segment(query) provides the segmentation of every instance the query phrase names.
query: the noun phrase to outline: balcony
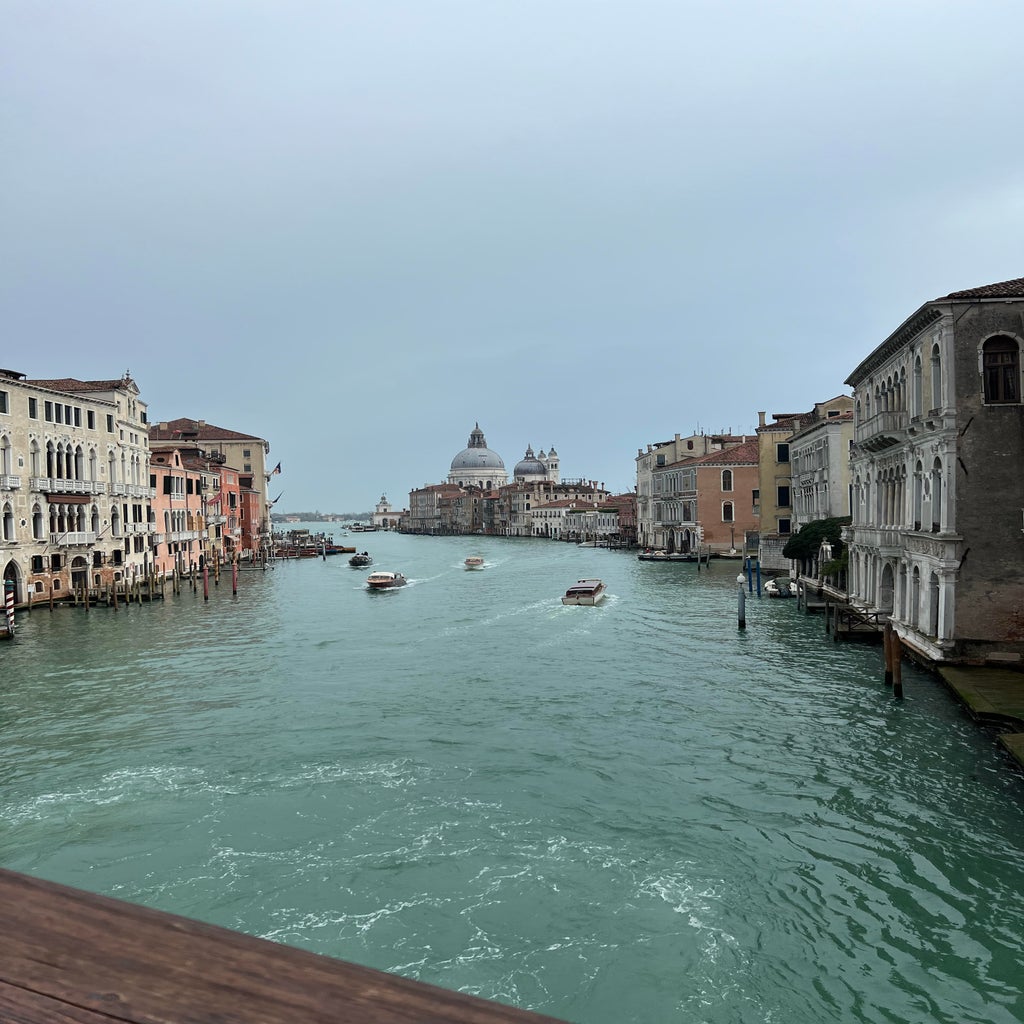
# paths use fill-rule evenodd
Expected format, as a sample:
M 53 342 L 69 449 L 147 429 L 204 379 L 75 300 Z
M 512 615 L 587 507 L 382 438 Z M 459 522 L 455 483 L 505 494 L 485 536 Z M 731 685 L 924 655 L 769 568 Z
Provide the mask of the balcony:
M 96 543 L 97 536 L 96 532 L 90 531 L 76 532 L 54 533 L 50 533 L 50 544 L 59 547 L 88 546 Z
M 50 494 L 104 494 L 105 486 L 102 482 L 92 480 L 30 477 L 30 490 Z
M 881 412 L 858 424 L 855 431 L 855 441 L 868 451 L 877 452 L 898 444 L 907 439 L 908 435 L 909 415 L 905 410 Z
M 21 477 L 7 474 L 0 474 L 0 490 L 13 490 L 20 489 L 21 485 Z

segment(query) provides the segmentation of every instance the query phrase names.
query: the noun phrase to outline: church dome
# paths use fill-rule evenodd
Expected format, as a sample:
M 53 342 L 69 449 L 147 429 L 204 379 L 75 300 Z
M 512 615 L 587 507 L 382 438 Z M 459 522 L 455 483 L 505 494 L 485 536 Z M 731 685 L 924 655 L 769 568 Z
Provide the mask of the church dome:
M 514 479 L 543 478 L 548 474 L 545 465 L 535 456 L 531 446 L 528 446 L 524 457 L 514 468 Z
M 498 454 L 486 447 L 486 438 L 477 423 L 470 435 L 468 446 L 456 455 L 451 464 L 451 471 L 465 470 L 486 469 L 504 470 L 504 463 Z

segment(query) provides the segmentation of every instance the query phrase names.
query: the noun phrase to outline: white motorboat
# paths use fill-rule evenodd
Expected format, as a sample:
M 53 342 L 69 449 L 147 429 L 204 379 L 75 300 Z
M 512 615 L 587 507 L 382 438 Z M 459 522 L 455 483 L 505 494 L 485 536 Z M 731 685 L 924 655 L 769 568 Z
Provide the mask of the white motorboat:
M 369 576 L 366 581 L 369 588 L 373 590 L 389 589 L 404 586 L 407 582 L 406 577 L 400 573 L 388 571 L 376 571 Z
M 601 579 L 581 579 L 569 588 L 561 600 L 564 605 L 583 605 L 592 606 L 598 604 L 605 595 L 606 587 Z
M 467 570 L 480 569 L 484 568 L 484 558 L 480 556 L 470 556 L 465 559 L 464 565 Z

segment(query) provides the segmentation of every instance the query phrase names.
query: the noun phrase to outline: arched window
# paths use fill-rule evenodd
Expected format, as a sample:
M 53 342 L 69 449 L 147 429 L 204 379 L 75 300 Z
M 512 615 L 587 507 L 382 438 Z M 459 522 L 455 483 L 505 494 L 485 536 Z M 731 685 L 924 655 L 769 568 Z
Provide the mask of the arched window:
M 4 541 L 12 542 L 16 540 L 13 510 L 10 503 L 5 503 L 3 507 L 2 516 L 2 532 Z
M 931 361 L 931 409 L 942 409 L 941 374 L 941 358 L 939 346 L 936 344 L 932 346 Z
M 721 472 L 721 488 L 723 492 L 727 492 L 733 490 L 733 474 L 731 470 L 726 469 Z
M 40 474 L 40 450 L 38 442 L 33 439 L 30 446 L 30 475 L 37 478 Z
M 983 367 L 984 399 L 987 404 L 1015 404 L 1020 402 L 1020 353 L 1018 343 L 1012 338 L 1005 336 L 996 336 L 987 340 L 983 346 L 982 361 Z
M 733 504 L 730 500 L 722 503 L 722 521 L 730 523 L 734 521 L 734 509 Z
M 913 403 L 911 411 L 912 415 L 921 415 L 923 411 L 923 398 L 922 365 L 920 355 L 916 355 L 913 372 Z
M 45 527 L 43 515 L 40 505 L 38 503 L 33 506 L 32 513 L 32 535 L 34 540 L 45 540 Z
M 0 436 L 0 475 L 6 475 L 11 474 L 12 470 L 11 445 L 8 436 L 5 434 Z
M 923 506 L 923 490 L 924 480 L 923 465 L 919 459 L 916 464 L 913 481 L 913 510 L 914 530 L 921 530 Z
M 941 527 L 942 481 L 942 462 L 937 456 L 933 463 L 932 474 L 932 499 L 931 503 L 932 513 L 932 521 L 931 532 L 935 533 L 939 532 Z

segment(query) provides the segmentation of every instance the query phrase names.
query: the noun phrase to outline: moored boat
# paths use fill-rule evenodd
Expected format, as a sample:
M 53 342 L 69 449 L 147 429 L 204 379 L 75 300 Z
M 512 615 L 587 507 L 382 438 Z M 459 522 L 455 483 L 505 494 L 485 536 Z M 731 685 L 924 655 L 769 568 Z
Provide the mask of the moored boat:
M 465 559 L 464 565 L 467 570 L 478 569 L 482 569 L 484 566 L 484 558 L 480 556 L 470 556 Z
M 593 578 L 579 580 L 567 590 L 561 600 L 564 605 L 583 605 L 592 606 L 598 604 L 605 595 L 606 587 L 602 580 Z
M 376 571 L 367 578 L 367 585 L 372 590 L 390 589 L 404 586 L 407 582 L 406 577 L 400 573 L 388 571 Z

